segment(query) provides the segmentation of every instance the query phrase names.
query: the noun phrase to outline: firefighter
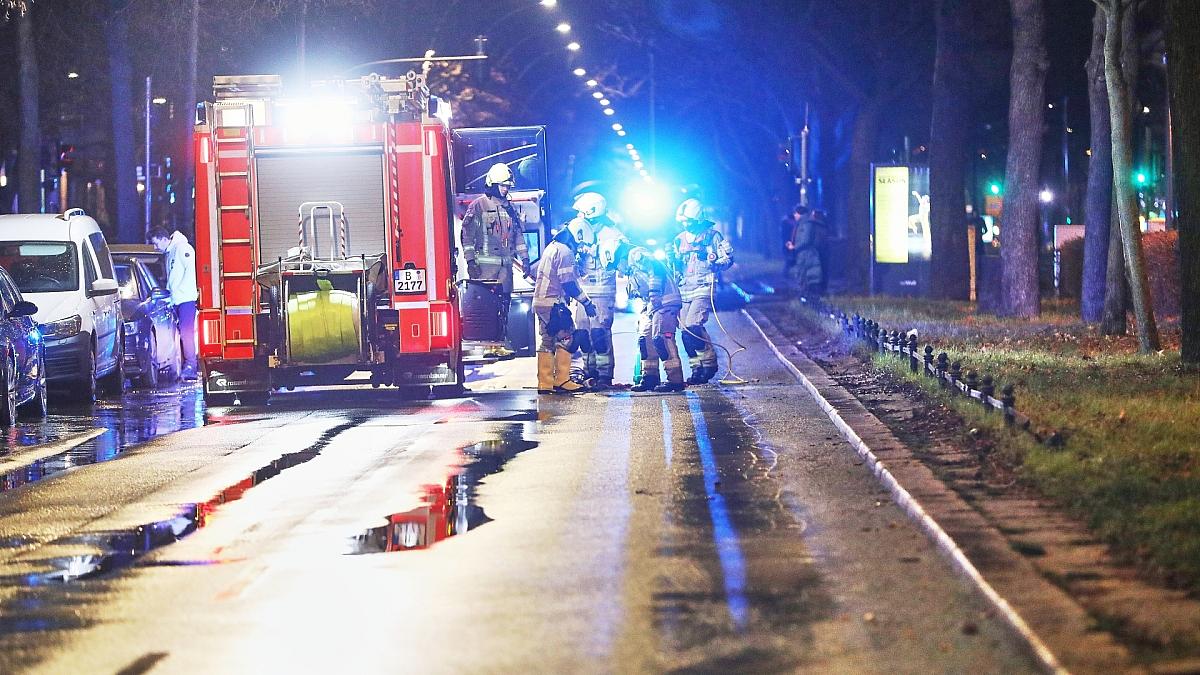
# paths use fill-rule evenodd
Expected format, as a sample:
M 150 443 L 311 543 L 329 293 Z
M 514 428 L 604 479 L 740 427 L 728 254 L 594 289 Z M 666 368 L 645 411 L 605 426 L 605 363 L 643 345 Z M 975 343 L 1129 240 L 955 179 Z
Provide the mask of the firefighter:
M 654 391 L 660 393 L 679 392 L 685 389 L 681 362 L 675 337 L 678 328 L 680 311 L 683 303 L 672 273 L 663 262 L 655 259 L 653 254 L 644 248 L 631 245 L 626 239 L 605 241 L 601 246 L 601 257 L 607 269 L 619 272 L 629 278 L 631 296 L 641 297 L 645 301 L 639 323 L 638 345 L 642 367 L 642 380 L 630 389 L 635 392 Z M 666 383 L 660 381 L 659 362 L 666 372 Z
M 583 307 L 585 315 L 590 319 L 597 317 L 597 307 L 579 285 L 575 259 L 577 244 L 569 228 L 563 227 L 545 248 L 537 266 L 532 307 L 538 320 L 539 340 L 537 359 L 539 393 L 576 393 L 587 390 L 583 385 L 570 378 L 572 352 L 576 349 L 573 343 L 574 326 L 567 303 L 573 299 Z
M 677 270 L 681 277 L 680 290 L 683 301 L 682 318 L 684 330 L 682 337 L 692 371 L 688 384 L 704 384 L 711 380 L 717 373 L 717 355 L 705 325 L 713 309 L 712 298 L 716 274 L 730 267 L 733 261 L 733 249 L 713 223 L 702 216 L 703 206 L 697 199 L 692 198 L 681 203 L 677 210 L 676 219 L 683 229 L 673 242 L 672 248 Z
M 614 351 L 612 343 L 612 330 L 617 284 L 616 270 L 608 270 L 599 259 L 599 247 L 602 242 L 621 239 L 623 235 L 607 216 L 607 202 L 603 196 L 592 191 L 578 195 L 573 205 L 578 215 L 567 225 L 577 241 L 577 266 L 582 288 L 596 305 L 597 313 L 595 318 L 586 317 L 582 306 L 576 305 L 573 318 L 576 327 L 575 342 L 578 348 L 572 363 L 572 377 L 581 381 L 590 381 L 593 389 L 608 389 L 612 384 L 614 369 Z
M 513 285 L 512 269 L 515 260 L 519 261 L 523 270 L 529 271 L 529 255 L 523 232 L 522 221 L 516 209 L 508 200 L 508 193 L 515 184 L 514 175 L 506 163 L 496 163 L 485 173 L 485 192 L 470 204 L 463 219 L 461 233 L 461 243 L 468 275 L 471 280 L 490 282 L 496 285 L 499 308 L 499 343 L 488 348 L 487 354 L 508 359 L 515 354 L 505 346 L 508 313 Z

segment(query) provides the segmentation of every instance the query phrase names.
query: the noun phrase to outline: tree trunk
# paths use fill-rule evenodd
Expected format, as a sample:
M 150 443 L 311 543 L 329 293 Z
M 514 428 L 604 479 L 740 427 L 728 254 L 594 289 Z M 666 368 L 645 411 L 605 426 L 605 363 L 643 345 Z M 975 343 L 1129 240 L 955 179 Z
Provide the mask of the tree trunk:
M 1105 13 L 1098 7 L 1093 22 L 1092 45 L 1086 68 L 1088 79 L 1089 102 L 1091 129 L 1090 141 L 1091 155 L 1088 166 L 1088 177 L 1084 219 L 1085 233 L 1081 303 L 1081 317 L 1084 322 L 1098 323 L 1104 315 L 1106 271 L 1108 265 L 1113 183 L 1111 145 L 1111 131 L 1103 64 L 1103 50 L 1105 31 Z M 1123 314 L 1121 331 L 1125 330 Z
M 197 101 L 198 59 L 198 29 L 200 8 L 198 0 L 191 0 L 187 77 L 182 87 L 182 103 L 184 111 L 180 125 L 184 141 L 182 162 L 174 169 L 178 177 L 176 188 L 181 206 L 182 226 L 185 234 L 194 242 L 194 203 L 193 199 L 194 167 L 194 147 L 192 139 L 195 106 Z
M 118 241 L 124 243 L 141 243 L 145 241 L 137 190 L 137 161 L 135 156 L 136 142 L 133 115 L 132 71 L 127 38 L 126 0 L 110 0 L 106 36 L 109 64 L 112 141 L 114 158 L 115 228 Z
M 1119 220 L 1115 205 L 1115 196 L 1111 182 L 1108 188 L 1110 194 L 1109 207 L 1109 230 L 1107 264 L 1105 270 L 1105 297 L 1100 329 L 1103 335 L 1125 335 L 1128 328 L 1129 292 Z M 1134 82 L 1137 78 L 1137 43 L 1133 12 L 1127 12 L 1121 23 L 1121 66 L 1127 82 Z M 1103 144 L 1111 167 L 1112 151 L 1111 121 L 1108 110 L 1107 77 L 1103 81 L 1105 116 L 1109 121 L 1108 132 Z M 1105 33 L 1107 37 L 1107 14 L 1104 14 Z M 1101 54 L 1101 70 L 1103 75 L 1103 44 Z
M 1129 89 L 1121 62 L 1122 38 L 1122 22 L 1133 10 L 1131 0 L 1113 0 L 1107 15 L 1105 47 L 1105 68 L 1112 132 L 1114 191 L 1121 232 L 1122 245 L 1131 301 L 1137 325 L 1140 352 L 1149 353 L 1159 350 L 1160 341 L 1151 303 L 1145 267 L 1145 259 L 1137 213 L 1136 197 L 1132 184 L 1131 172 L 1133 168 L 1132 147 L 1132 116 Z
M 1114 205 L 1115 195 L 1110 200 L 1110 218 L 1104 301 L 1100 332 L 1105 335 L 1123 335 L 1127 332 L 1129 295 L 1125 271 L 1124 254 L 1121 242 L 1121 233 L 1119 220 Z M 1111 155 L 1111 140 L 1109 140 L 1109 149 Z
M 1018 317 L 1036 317 L 1041 313 L 1038 280 L 1039 178 L 1042 150 L 1045 73 L 1048 67 L 1044 43 L 1044 11 L 1042 0 L 1011 0 L 1013 28 L 1013 51 L 1010 80 L 1009 125 L 1009 146 L 1006 165 L 1004 219 L 1002 229 L 1003 284 L 1007 315 Z
M 21 120 L 19 147 L 17 162 L 18 212 L 35 214 L 41 210 L 40 192 L 41 188 L 41 153 L 40 118 L 38 91 L 39 80 L 36 47 L 33 32 L 32 9 L 28 8 L 23 12 L 19 12 L 16 20 L 18 37 L 19 83 Z
M 850 170 L 850 184 L 847 196 L 847 233 L 843 257 L 846 287 L 849 292 L 866 292 L 874 289 L 869 289 L 871 219 L 870 206 L 871 182 L 871 169 L 883 105 L 875 99 L 864 101 L 855 119 L 851 145 Z
M 936 15 L 937 45 L 932 91 L 932 112 L 929 159 L 930 173 L 930 225 L 932 241 L 930 268 L 932 297 L 957 300 L 969 300 L 970 288 L 969 256 L 965 214 L 965 192 L 970 120 L 972 115 L 970 100 L 970 76 L 965 63 L 967 46 L 966 16 L 970 14 L 964 2 L 939 2 Z
M 1181 358 L 1186 364 L 1200 364 L 1200 88 L 1194 76 L 1200 71 L 1200 17 L 1193 0 L 1167 0 L 1166 38 L 1168 54 L 1168 74 L 1174 149 L 1175 189 L 1179 238 L 1182 313 L 1181 318 L 1182 341 Z

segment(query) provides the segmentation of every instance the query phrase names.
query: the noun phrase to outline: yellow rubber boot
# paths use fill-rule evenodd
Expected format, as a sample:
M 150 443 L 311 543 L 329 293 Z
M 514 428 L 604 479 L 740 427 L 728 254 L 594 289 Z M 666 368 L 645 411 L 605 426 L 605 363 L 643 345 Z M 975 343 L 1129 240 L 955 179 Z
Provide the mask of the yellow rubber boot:
M 558 348 L 553 357 L 554 368 L 555 372 L 554 379 L 554 391 L 561 393 L 567 393 L 571 394 L 583 392 L 587 389 L 582 385 L 570 379 L 571 359 L 572 353 L 562 348 Z
M 537 356 L 538 386 L 538 394 L 549 394 L 555 392 L 555 383 L 554 378 L 555 360 L 554 355 L 549 353 L 538 351 Z

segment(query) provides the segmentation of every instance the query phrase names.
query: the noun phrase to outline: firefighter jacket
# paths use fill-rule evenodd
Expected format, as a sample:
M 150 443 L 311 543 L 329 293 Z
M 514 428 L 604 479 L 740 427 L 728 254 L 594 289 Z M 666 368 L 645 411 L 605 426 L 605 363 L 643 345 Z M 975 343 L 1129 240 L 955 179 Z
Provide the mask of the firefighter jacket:
M 628 264 L 630 283 L 630 293 L 646 300 L 645 311 L 651 313 L 660 309 L 670 308 L 679 309 L 683 306 L 680 291 L 674 280 L 674 276 L 664 263 L 654 258 L 653 254 L 641 247 L 635 247 L 628 253 Z
M 544 250 L 537 266 L 534 288 L 533 307 L 548 307 L 558 303 L 564 303 L 569 299 L 564 286 L 571 282 L 579 283 L 575 262 L 575 254 L 569 246 L 558 241 L 552 241 Z
M 482 194 L 470 204 L 463 219 L 461 231 L 461 242 L 464 257 L 469 267 L 474 263 L 480 267 L 479 280 L 500 282 L 506 292 L 512 290 L 512 266 L 514 259 L 521 261 L 523 265 L 528 262 L 528 252 L 519 215 L 516 210 L 508 200 Z
M 575 222 L 583 220 L 582 216 L 577 216 L 568 226 L 573 233 L 589 227 L 594 229 L 595 242 L 587 246 L 581 244 L 576 255 L 578 272 L 582 288 L 591 298 L 615 298 L 617 285 L 617 271 L 607 269 L 598 256 L 602 241 L 622 239 L 623 235 L 619 230 L 607 222 L 601 223 L 598 228 L 596 224 Z
M 697 231 L 686 229 L 677 236 L 672 244 L 677 273 L 681 276 L 680 291 L 684 300 L 688 301 L 708 295 L 710 287 L 714 283 L 716 274 L 729 268 L 733 262 L 733 249 L 711 222 L 706 221 L 703 228 Z

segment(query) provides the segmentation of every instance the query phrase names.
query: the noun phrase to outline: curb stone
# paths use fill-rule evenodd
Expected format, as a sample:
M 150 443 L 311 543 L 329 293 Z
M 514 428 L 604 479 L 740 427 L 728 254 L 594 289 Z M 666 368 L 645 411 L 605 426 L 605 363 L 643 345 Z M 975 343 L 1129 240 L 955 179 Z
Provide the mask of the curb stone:
M 1107 633 L 1096 629 L 1094 619 L 1063 591 L 1042 577 L 1030 562 L 1011 548 L 1004 536 L 920 461 L 859 401 L 786 339 L 760 311 L 743 309 L 743 314 L 752 323 L 784 366 L 800 381 L 888 490 L 892 498 L 964 578 L 969 581 L 1027 647 L 1046 672 L 1147 672 L 1135 664 L 1131 654 Z

